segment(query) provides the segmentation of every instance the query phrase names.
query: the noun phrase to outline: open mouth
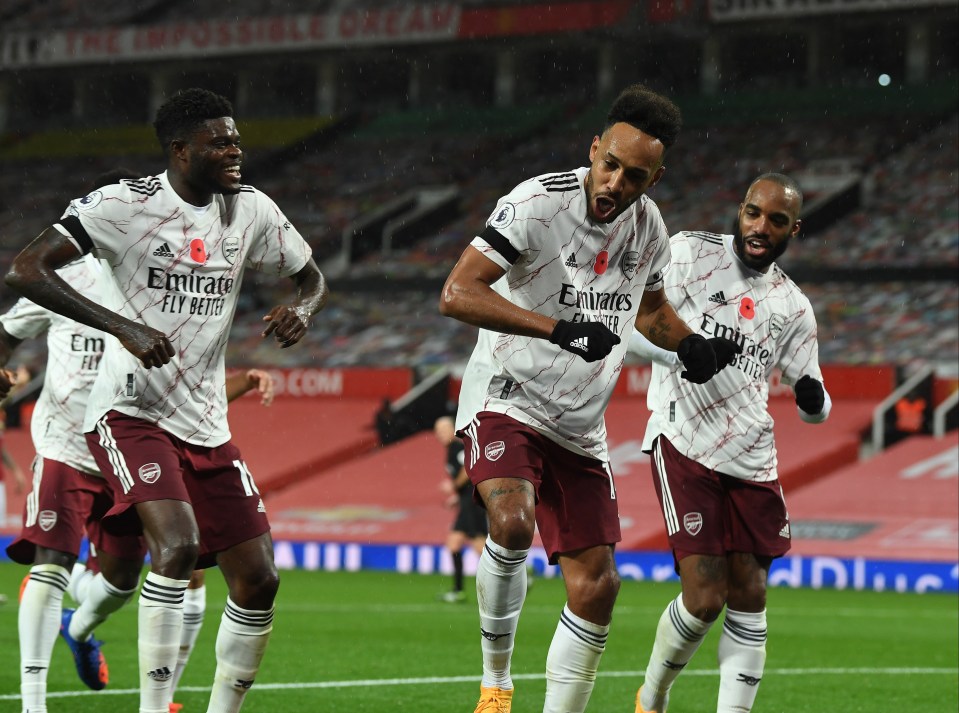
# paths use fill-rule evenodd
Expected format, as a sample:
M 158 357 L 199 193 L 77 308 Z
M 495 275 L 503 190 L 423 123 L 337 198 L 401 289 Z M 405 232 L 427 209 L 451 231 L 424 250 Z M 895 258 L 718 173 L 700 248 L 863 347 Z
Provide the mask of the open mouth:
M 594 211 L 598 220 L 603 221 L 607 220 L 616 210 L 616 202 L 612 199 L 606 196 L 597 196 L 594 201 Z
M 760 238 L 754 237 L 749 237 L 744 240 L 744 246 L 746 254 L 755 258 L 763 258 L 768 254 L 771 248 L 768 242 Z
M 230 166 L 225 167 L 223 171 L 224 174 L 230 182 L 238 183 L 241 179 L 240 164 L 235 164 Z

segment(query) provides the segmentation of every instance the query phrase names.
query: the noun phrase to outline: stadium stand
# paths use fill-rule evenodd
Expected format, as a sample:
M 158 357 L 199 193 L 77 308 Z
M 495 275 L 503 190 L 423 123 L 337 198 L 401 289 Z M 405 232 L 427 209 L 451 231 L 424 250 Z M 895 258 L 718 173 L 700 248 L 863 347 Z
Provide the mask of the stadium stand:
M 882 559 L 929 560 L 956 562 L 959 557 L 959 443 L 954 432 L 940 440 L 929 436 L 918 436 L 900 443 L 872 459 L 846 466 L 787 497 L 794 530 L 794 553 Z

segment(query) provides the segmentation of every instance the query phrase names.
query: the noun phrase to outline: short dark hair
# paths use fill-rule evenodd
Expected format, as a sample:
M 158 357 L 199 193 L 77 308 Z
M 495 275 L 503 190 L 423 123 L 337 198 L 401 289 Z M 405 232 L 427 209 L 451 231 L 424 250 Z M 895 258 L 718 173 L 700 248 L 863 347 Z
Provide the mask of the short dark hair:
M 682 127 L 682 117 L 680 109 L 668 98 L 650 90 L 642 84 L 632 84 L 622 91 L 613 103 L 607 115 L 604 132 L 616 123 L 624 122 L 659 140 L 667 149 L 674 144 Z
M 800 186 L 796 180 L 784 174 L 772 172 L 768 172 L 760 175 L 750 183 L 749 190 L 757 183 L 761 181 L 768 181 L 776 183 L 788 191 L 794 192 L 798 196 L 799 202 L 799 212 L 801 212 L 804 198 Z
M 233 108 L 230 101 L 217 93 L 201 88 L 191 88 L 178 91 L 163 104 L 157 111 L 154 127 L 161 147 L 165 154 L 171 142 L 176 139 L 186 139 L 207 120 L 233 116 Z

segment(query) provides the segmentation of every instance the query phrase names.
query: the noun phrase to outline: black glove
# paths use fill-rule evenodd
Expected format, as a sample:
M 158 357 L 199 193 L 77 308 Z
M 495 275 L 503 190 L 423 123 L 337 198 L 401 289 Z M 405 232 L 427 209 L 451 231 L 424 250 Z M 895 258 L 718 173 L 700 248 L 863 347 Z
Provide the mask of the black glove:
M 717 357 L 713 347 L 706 338 L 698 334 L 692 334 L 682 339 L 678 346 L 677 354 L 685 369 L 681 374 L 681 377 L 693 383 L 703 384 L 713 377 L 717 372 Z
M 594 362 L 605 358 L 611 351 L 614 346 L 620 343 L 620 337 L 600 322 L 578 322 L 572 323 L 565 320 L 559 320 L 550 336 L 549 341 L 565 350 L 582 357 L 586 362 Z
M 722 337 L 715 337 L 707 340 L 715 352 L 717 364 L 717 373 L 726 367 L 734 363 L 738 355 L 742 353 L 743 346 L 732 340 Z
M 800 409 L 810 415 L 816 415 L 821 413 L 824 405 L 825 398 L 823 384 L 819 381 L 807 375 L 800 378 L 794 386 L 794 390 L 796 402 Z

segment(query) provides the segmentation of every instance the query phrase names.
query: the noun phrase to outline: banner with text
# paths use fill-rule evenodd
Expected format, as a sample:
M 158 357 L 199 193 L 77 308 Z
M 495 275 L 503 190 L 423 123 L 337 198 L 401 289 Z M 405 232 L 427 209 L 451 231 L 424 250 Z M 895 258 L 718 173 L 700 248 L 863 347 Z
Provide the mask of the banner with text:
M 411 369 L 403 368 L 361 368 L 339 369 L 305 368 L 267 369 L 274 380 L 276 397 L 311 398 L 388 398 L 393 401 L 406 393 L 413 387 L 413 373 Z M 255 389 L 248 393 L 248 398 L 259 398 Z
M 710 19 L 717 22 L 783 18 L 788 17 L 873 11 L 905 10 L 927 7 L 955 5 L 955 0 L 708 0 L 708 11 Z

